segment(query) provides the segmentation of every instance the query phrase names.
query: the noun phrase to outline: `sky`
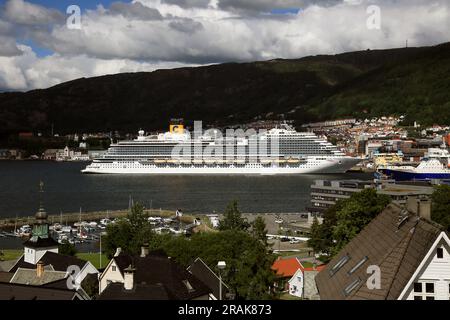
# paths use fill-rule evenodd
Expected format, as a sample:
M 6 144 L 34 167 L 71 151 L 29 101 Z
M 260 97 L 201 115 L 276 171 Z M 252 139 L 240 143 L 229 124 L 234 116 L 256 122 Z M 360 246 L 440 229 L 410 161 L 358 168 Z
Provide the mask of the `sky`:
M 403 47 L 408 39 L 409 46 L 428 46 L 450 41 L 450 0 L 135 0 L 131 1 L 109 0 L 0 0 L 0 90 L 23 91 L 47 87 L 78 78 L 125 72 L 149 71 L 187 66 L 195 66 L 227 62 L 241 62 L 282 58 L 296 58 L 319 54 L 335 54 L 349 51 Z M 70 5 L 76 5 L 80 10 L 80 16 L 66 11 Z

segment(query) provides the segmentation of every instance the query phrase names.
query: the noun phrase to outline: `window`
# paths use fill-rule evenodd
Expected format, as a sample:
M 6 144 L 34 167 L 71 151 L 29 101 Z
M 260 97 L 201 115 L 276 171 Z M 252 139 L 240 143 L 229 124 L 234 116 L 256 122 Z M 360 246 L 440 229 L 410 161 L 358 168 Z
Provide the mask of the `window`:
M 414 296 L 414 300 L 422 300 L 424 299 L 420 296 Z
M 350 295 L 350 294 L 354 289 L 358 287 L 358 286 L 361 282 L 361 281 L 360 277 L 352 282 L 344 289 L 344 293 L 346 296 Z
M 368 259 L 368 257 L 366 256 L 358 262 L 348 273 L 350 275 L 352 274 L 365 263 Z
M 434 293 L 434 283 L 426 283 L 426 293 Z
M 332 276 L 337 272 L 350 260 L 350 256 L 349 255 L 345 255 L 335 264 L 329 272 L 330 274 L 330 276 Z
M 116 270 L 116 266 L 112 266 L 112 271 L 115 272 Z
M 435 298 L 431 296 L 429 296 L 425 298 L 427 299 L 425 300 L 435 300 Z
M 422 293 L 422 283 L 414 283 L 414 292 L 418 293 Z
M 444 251 L 443 253 L 443 248 L 437 248 L 437 257 L 438 259 L 442 259 L 443 257 Z

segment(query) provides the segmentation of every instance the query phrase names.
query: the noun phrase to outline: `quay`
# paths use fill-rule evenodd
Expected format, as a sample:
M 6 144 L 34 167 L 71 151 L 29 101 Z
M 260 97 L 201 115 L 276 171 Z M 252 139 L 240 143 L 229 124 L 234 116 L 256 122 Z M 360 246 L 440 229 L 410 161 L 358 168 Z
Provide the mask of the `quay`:
M 111 219 L 116 218 L 126 217 L 129 212 L 128 208 L 121 210 L 114 210 L 102 211 L 88 212 L 64 213 L 56 215 L 48 215 L 48 222 L 52 224 L 55 223 L 59 223 L 69 225 L 81 221 L 98 221 L 107 217 Z M 35 219 L 34 214 L 29 216 L 13 217 L 0 218 L 0 230 L 13 230 L 15 227 L 20 228 L 21 226 L 33 224 Z M 175 216 L 175 211 L 156 209 L 144 211 L 150 216 L 170 217 Z M 189 216 L 182 216 L 181 221 L 190 223 L 194 220 Z

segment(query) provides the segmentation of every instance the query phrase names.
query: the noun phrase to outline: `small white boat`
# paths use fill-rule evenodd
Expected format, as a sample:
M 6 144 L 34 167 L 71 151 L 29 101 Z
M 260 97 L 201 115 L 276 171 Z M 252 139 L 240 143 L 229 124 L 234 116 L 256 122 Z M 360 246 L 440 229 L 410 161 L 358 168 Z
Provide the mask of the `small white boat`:
M 98 223 L 97 225 L 97 222 L 93 221 L 91 222 L 89 222 L 89 226 L 91 227 L 95 227 L 93 228 L 97 227 Z

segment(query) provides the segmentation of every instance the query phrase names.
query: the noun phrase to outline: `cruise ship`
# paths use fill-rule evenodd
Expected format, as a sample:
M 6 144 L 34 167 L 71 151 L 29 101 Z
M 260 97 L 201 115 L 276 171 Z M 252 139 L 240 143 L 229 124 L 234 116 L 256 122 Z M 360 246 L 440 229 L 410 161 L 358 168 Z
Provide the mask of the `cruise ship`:
M 413 180 L 421 180 L 444 179 L 450 179 L 450 154 L 447 149 L 430 148 L 423 159 L 417 167 L 408 165 L 404 166 L 387 166 L 378 168 L 378 172 L 374 175 L 378 178 L 380 178 L 384 175 L 398 181 Z
M 323 138 L 319 137 L 312 133 L 298 132 L 285 123 L 280 126 L 267 131 L 251 134 L 228 136 L 223 137 L 219 130 L 196 130 L 195 126 L 192 134 L 181 125 L 171 125 L 168 132 L 152 135 L 145 135 L 144 131 L 139 131 L 137 138 L 131 141 L 121 141 L 111 145 L 107 152 L 100 158 L 94 160 L 81 172 L 92 174 L 172 174 L 181 175 L 185 174 L 216 175 L 274 175 L 279 174 L 283 175 L 315 173 L 345 173 L 362 159 L 347 156 L 335 146 Z

